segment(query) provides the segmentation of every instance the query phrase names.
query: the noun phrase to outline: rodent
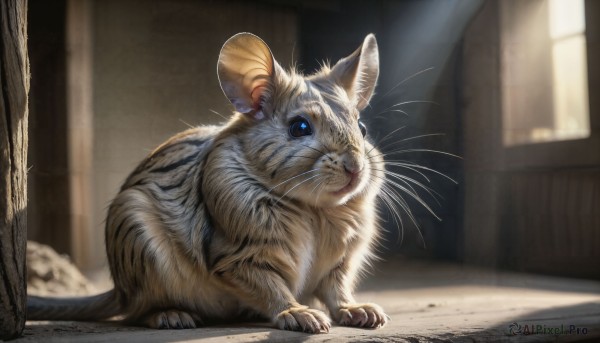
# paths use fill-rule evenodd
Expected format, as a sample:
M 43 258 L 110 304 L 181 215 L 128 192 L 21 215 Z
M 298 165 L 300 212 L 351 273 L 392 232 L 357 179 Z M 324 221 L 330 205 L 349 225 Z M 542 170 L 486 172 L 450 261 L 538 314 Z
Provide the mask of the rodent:
M 359 114 L 369 103 L 379 75 L 379 59 L 376 38 L 370 33 L 357 50 L 331 67 L 325 66 L 313 75 L 304 76 L 293 70 L 286 71 L 280 66 L 263 40 L 250 33 L 240 33 L 230 38 L 221 49 L 217 68 L 221 88 L 236 110 L 225 125 L 193 128 L 176 135 L 153 151 L 128 177 L 108 210 L 105 235 L 108 260 L 115 286 L 113 290 L 93 297 L 64 299 L 28 297 L 28 319 L 97 320 L 120 314 L 129 322 L 156 328 L 192 328 L 211 322 L 257 316 L 271 320 L 278 328 L 316 333 L 329 331 L 332 318 L 337 324 L 370 328 L 384 326 L 389 318 L 377 304 L 355 302 L 353 291 L 360 274 L 373 255 L 373 247 L 378 237 L 377 200 L 384 178 L 385 164 L 380 153 L 366 138 L 366 129 Z M 316 298 L 324 304 L 329 313 L 304 305 Z

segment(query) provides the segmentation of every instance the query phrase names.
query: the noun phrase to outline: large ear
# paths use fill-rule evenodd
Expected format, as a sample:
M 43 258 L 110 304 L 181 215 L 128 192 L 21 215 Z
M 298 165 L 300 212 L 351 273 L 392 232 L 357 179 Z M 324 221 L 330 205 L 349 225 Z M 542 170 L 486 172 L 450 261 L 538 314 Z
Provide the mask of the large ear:
M 263 102 L 272 94 L 275 73 L 278 66 L 267 44 L 260 38 L 250 33 L 239 33 L 227 40 L 220 51 L 217 70 L 220 84 L 223 91 L 238 112 L 252 115 L 257 119 L 261 119 L 265 116 L 262 111 Z
M 351 100 L 355 101 L 359 110 L 364 109 L 368 104 L 373 94 L 379 74 L 379 56 L 377 43 L 373 33 L 366 36 L 362 45 L 350 55 L 338 61 L 331 70 L 331 75 L 347 92 Z

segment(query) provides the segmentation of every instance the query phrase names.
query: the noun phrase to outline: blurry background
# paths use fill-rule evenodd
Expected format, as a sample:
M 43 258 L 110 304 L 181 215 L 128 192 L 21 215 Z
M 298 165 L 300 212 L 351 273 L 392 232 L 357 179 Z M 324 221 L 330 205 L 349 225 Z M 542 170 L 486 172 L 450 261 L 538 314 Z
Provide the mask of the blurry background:
M 249 30 L 265 40 L 283 67 L 295 63 L 308 74 L 324 60 L 336 61 L 358 47 L 367 33 L 375 33 L 380 47 L 381 75 L 373 105 L 362 114 L 368 124 L 370 137 L 387 151 L 410 150 L 389 158 L 410 161 L 445 174 L 459 183 L 424 169 L 425 177 L 407 169 L 394 169 L 422 182 L 439 193 L 439 203 L 425 191 L 415 188 L 441 221 L 410 196 L 404 196 L 420 226 L 416 228 L 404 213 L 402 229 L 382 203 L 385 237 L 381 254 L 390 259 L 406 256 L 530 272 L 600 279 L 600 64 L 600 2 L 588 0 L 405 0 L 349 1 L 271 0 L 257 1 L 29 0 L 29 51 L 31 67 L 28 238 L 51 245 L 60 252 L 69 254 L 81 269 L 89 273 L 106 267 L 104 248 L 104 218 L 107 206 L 130 171 L 158 144 L 189 125 L 220 123 L 232 110 L 219 87 L 215 70 L 221 44 L 233 34 Z M 422 149 L 443 151 L 463 157 L 456 158 Z M 428 134 L 443 134 L 406 140 Z

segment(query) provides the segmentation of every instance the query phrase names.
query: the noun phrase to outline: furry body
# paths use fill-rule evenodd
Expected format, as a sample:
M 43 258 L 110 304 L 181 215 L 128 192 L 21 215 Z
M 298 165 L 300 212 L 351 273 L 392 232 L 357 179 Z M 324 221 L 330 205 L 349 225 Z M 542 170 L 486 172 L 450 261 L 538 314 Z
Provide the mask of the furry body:
M 361 75 L 361 54 L 376 43 L 371 35 L 349 62 L 309 77 L 283 71 L 256 37 L 238 35 L 236 40 L 223 48 L 219 73 L 223 90 L 238 111 L 226 125 L 193 128 L 175 136 L 151 153 L 128 178 L 109 208 L 106 226 L 106 248 L 115 289 L 102 297 L 54 308 L 40 299 L 29 308 L 30 318 L 71 319 L 100 319 L 120 312 L 130 321 L 158 328 L 193 328 L 207 321 L 230 320 L 242 316 L 257 315 L 271 319 L 279 328 L 312 332 L 329 331 L 330 319 L 324 312 L 304 306 L 315 298 L 326 305 L 331 317 L 340 324 L 369 327 L 385 325 L 386 316 L 376 304 L 356 304 L 352 294 L 359 273 L 371 256 L 372 245 L 377 235 L 375 201 L 381 187 L 385 167 L 379 152 L 365 139 L 358 122 L 364 96 L 371 97 L 373 84 L 364 95 Z M 253 75 L 249 88 L 230 70 L 248 63 L 246 75 L 255 68 L 256 55 L 265 74 Z M 298 137 L 293 136 L 292 127 L 306 130 L 305 125 L 311 126 Z

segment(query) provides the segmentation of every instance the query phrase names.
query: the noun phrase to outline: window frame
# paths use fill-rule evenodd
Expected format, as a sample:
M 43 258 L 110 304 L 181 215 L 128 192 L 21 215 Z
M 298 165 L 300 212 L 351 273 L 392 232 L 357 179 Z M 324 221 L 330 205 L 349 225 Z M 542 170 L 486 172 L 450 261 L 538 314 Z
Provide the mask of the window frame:
M 586 138 L 567 140 L 559 140 L 547 142 L 536 142 L 506 146 L 501 133 L 501 141 L 504 164 L 504 169 L 511 170 L 518 170 L 534 168 L 571 168 L 575 167 L 582 168 L 596 167 L 600 165 L 600 65 L 592 61 L 600 61 L 600 46 L 599 42 L 600 30 L 600 16 L 594 13 L 600 13 L 600 3 L 586 0 L 584 4 L 586 25 L 585 35 L 586 39 L 586 55 L 588 63 L 587 67 L 590 134 Z M 505 91 L 504 85 L 499 84 L 500 93 Z M 503 107 L 500 112 L 503 113 Z

